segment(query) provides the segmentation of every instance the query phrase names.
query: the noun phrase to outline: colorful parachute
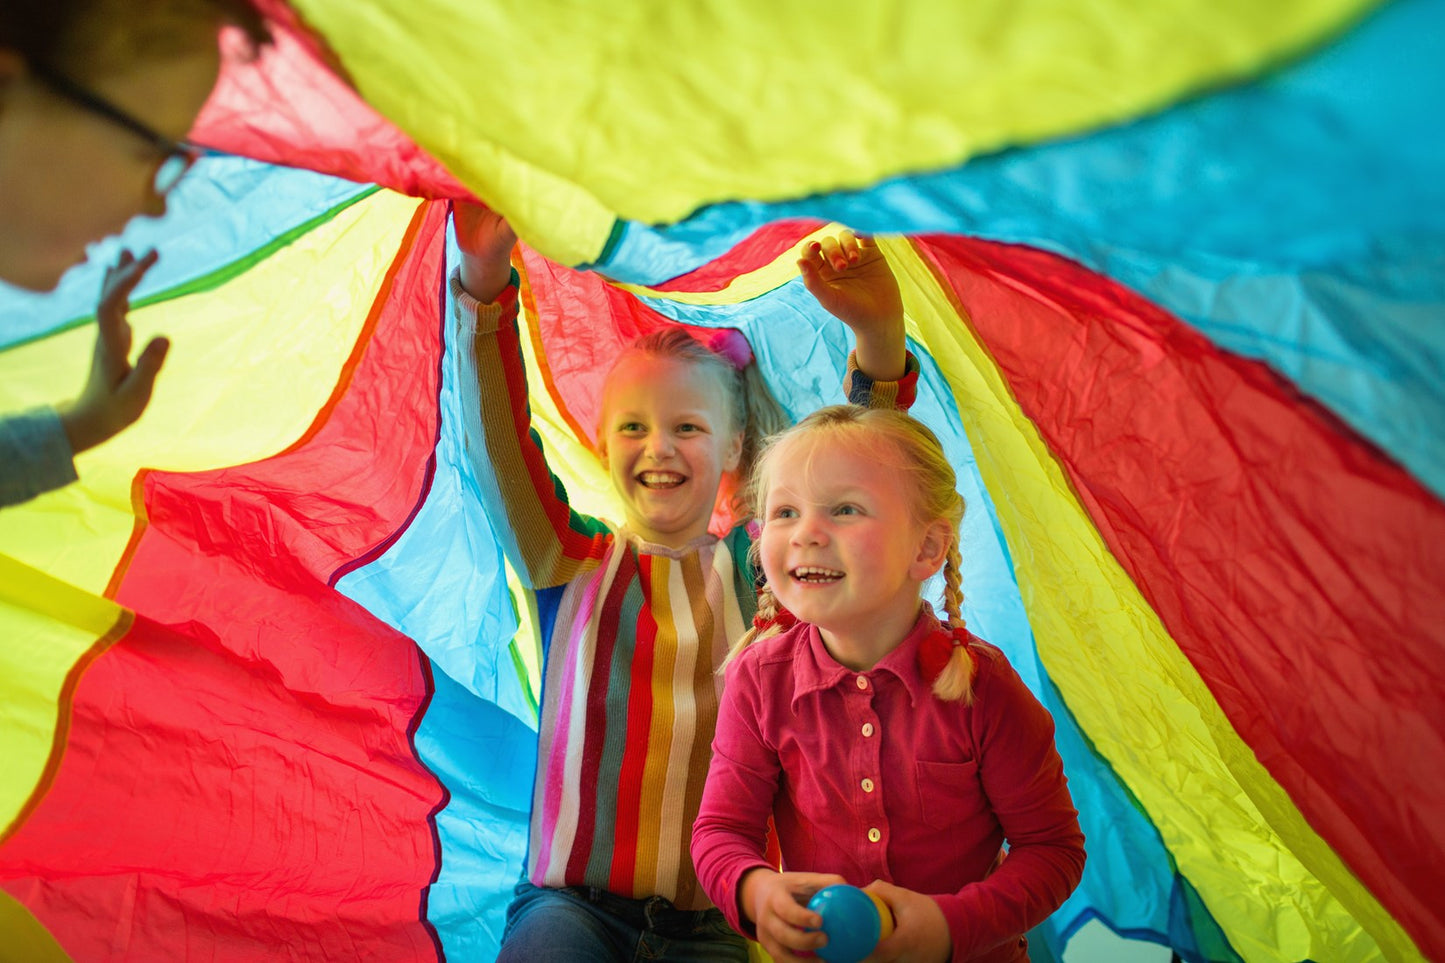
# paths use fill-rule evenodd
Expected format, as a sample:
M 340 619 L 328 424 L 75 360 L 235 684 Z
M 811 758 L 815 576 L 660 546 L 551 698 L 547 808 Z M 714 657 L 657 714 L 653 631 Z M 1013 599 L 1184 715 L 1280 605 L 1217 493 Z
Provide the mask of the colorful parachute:
M 475 191 L 519 225 L 534 418 L 578 508 L 611 515 L 590 441 L 600 372 L 633 331 L 658 317 L 746 332 L 778 397 L 795 415 L 837 397 L 847 339 L 802 290 L 792 263 L 799 244 L 834 221 L 879 234 L 904 288 L 911 343 L 924 364 L 919 407 L 961 469 L 969 624 L 1002 647 L 1052 712 L 1091 854 L 1082 886 L 1033 939 L 1035 959 L 1052 959 L 1090 918 L 1199 962 L 1445 959 L 1445 491 L 1445 134 L 1438 122 L 1445 1 L 1326 0 L 870 5 L 823 15 L 815 4 L 738 3 L 725 15 L 691 4 L 468 4 L 450 0 L 273 2 L 279 42 L 256 62 L 232 64 L 195 135 L 236 155 L 201 162 L 161 223 L 131 225 L 122 241 L 162 251 L 132 314 L 140 336 L 164 330 L 175 342 L 153 404 L 138 426 L 79 459 L 81 482 L 0 514 L 0 933 L 14 959 L 488 960 L 524 849 L 536 721 L 537 627 L 551 614 L 512 584 L 463 459 L 441 307 L 447 247 L 445 199 Z M 0 299 L 0 412 L 63 398 L 82 382 L 98 268 L 79 268 L 53 296 Z

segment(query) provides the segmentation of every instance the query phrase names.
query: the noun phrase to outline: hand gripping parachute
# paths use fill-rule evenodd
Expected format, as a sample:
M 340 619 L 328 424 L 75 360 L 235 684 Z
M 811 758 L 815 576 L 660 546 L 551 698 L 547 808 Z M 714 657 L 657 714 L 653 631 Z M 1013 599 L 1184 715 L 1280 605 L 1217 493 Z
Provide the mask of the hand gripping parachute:
M 1199 962 L 1445 958 L 1445 810 L 1445 445 L 1445 336 L 1445 136 L 1434 119 L 1445 80 L 1432 40 L 1445 26 L 1441 1 L 1093 4 L 875 4 L 824 18 L 811 4 L 736 3 L 726 16 L 688 5 L 479 5 L 446 0 L 299 0 L 270 6 L 279 39 L 257 62 L 231 64 L 194 135 L 235 155 L 201 162 L 160 224 L 132 224 L 123 241 L 163 253 L 134 302 L 138 338 L 166 331 L 175 343 L 152 405 L 136 427 L 78 459 L 81 482 L 0 514 L 0 934 L 27 959 L 490 959 L 525 846 L 545 598 L 510 580 L 465 462 L 444 333 L 445 199 L 475 193 L 520 227 L 526 350 L 536 424 L 577 508 L 611 515 L 590 440 L 600 376 L 622 342 L 661 319 L 745 331 L 776 394 L 795 415 L 836 398 L 847 340 L 804 292 L 792 266 L 799 246 L 833 222 L 878 234 L 904 289 L 911 345 L 924 366 L 918 414 L 939 432 L 961 473 L 969 625 L 1002 647 L 1051 712 L 1091 853 L 1082 886 L 1031 939 L 1034 959 L 1052 959 L 1090 918 Z M 81 384 L 100 269 L 84 266 L 49 297 L 0 300 L 0 411 L 63 398 Z

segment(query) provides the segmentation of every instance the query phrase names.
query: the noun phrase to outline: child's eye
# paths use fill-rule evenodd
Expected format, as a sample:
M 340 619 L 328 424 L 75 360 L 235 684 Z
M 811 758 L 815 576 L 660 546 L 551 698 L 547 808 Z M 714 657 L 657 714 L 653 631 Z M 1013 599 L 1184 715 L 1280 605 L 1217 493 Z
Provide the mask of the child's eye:
M 775 519 L 779 519 L 796 518 L 798 513 L 793 507 L 783 506 L 774 509 L 770 514 L 770 518 Z
M 621 423 L 617 428 L 618 432 L 629 433 L 637 433 L 644 430 L 644 426 L 639 422 L 633 422 Z
M 834 511 L 834 515 L 839 515 L 848 516 L 861 514 L 861 510 L 858 506 L 851 504 L 844 504 L 836 507 Z
M 704 431 L 702 426 L 692 423 L 682 423 L 678 428 L 679 433 L 695 433 Z

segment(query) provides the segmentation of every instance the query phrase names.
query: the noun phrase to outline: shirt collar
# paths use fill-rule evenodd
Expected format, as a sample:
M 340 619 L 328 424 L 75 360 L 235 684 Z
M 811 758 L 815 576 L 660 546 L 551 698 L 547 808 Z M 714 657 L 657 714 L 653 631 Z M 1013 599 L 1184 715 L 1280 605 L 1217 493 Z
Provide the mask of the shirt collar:
M 900 680 L 909 694 L 912 706 L 917 706 L 920 701 L 931 697 L 931 684 L 923 678 L 918 666 L 918 650 L 921 639 L 942 629 L 930 607 L 925 603 L 916 622 L 901 642 L 871 669 L 860 673 L 840 664 L 828 652 L 815 625 L 802 622 L 788 631 L 799 635 L 794 644 L 794 687 L 791 705 L 796 710 L 798 702 L 803 696 L 837 686 L 860 675 L 871 678 L 882 672 L 890 673 Z
M 637 551 L 642 554 L 662 556 L 674 559 L 680 559 L 715 544 L 719 541 L 717 536 L 709 532 L 696 537 L 679 547 L 671 547 L 649 541 L 624 526 L 614 530 Z

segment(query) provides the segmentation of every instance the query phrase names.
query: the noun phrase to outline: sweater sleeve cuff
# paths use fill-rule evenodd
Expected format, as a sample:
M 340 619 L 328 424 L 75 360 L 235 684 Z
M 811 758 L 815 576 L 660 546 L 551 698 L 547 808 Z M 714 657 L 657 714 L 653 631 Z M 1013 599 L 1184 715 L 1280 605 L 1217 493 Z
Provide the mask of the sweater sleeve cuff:
M 0 476 L 0 505 L 18 504 L 47 491 L 62 487 L 76 480 L 72 449 L 59 414 L 54 408 L 46 406 L 33 409 L 16 416 L 7 417 L 0 425 Z
M 745 863 L 741 869 L 732 873 L 731 888 L 732 897 L 728 906 L 718 906 L 734 929 L 749 940 L 754 941 L 758 940 L 755 924 L 748 919 L 741 904 L 741 885 L 744 877 L 754 869 L 763 869 L 776 872 L 777 868 L 763 861 Z
M 960 894 L 934 894 L 932 897 L 941 909 L 948 925 L 952 947 L 951 963 L 966 963 L 985 953 L 990 957 L 1011 942 L 1021 947 L 1028 945 L 1023 934 L 1010 934 L 1006 932 L 990 932 L 990 926 L 979 919 L 979 907 Z
M 492 303 L 479 302 L 461 284 L 459 268 L 453 268 L 449 278 L 449 286 L 453 304 L 453 312 L 461 330 L 468 335 L 496 333 L 502 319 L 515 304 L 518 296 L 519 279 L 516 270 L 512 269 L 509 283 Z
M 844 382 L 844 390 L 850 403 L 872 408 L 893 408 L 908 410 L 916 399 L 918 381 L 921 367 L 915 355 L 910 350 L 906 356 L 904 376 L 896 381 L 875 381 L 858 367 L 855 352 L 849 352 Z

